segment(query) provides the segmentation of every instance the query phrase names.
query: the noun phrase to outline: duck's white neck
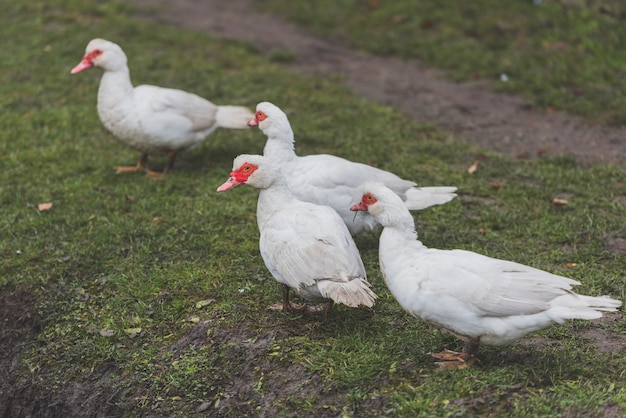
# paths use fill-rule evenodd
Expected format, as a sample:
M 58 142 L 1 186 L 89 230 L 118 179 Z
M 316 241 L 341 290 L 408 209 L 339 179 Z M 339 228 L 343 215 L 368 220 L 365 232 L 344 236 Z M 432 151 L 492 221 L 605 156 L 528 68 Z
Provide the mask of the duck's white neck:
M 402 200 L 393 195 L 393 199 L 389 199 L 384 205 L 380 204 L 373 206 L 369 209 L 370 214 L 385 228 L 393 228 L 403 232 L 408 238 L 417 239 L 417 233 L 415 229 L 415 223 L 412 215 Z
M 131 97 L 133 93 L 133 87 L 130 76 L 128 66 L 121 69 L 113 71 L 106 71 L 103 73 L 98 92 L 98 108 L 112 108 Z
M 260 189 L 257 205 L 257 222 L 260 230 L 267 220 L 278 210 L 285 205 L 295 200 L 295 198 L 288 188 L 284 178 L 274 180 L 268 187 Z
M 384 227 L 379 239 L 379 261 L 387 284 L 394 294 L 393 288 L 395 284 L 388 280 L 393 280 L 393 275 L 389 276 L 386 271 L 396 264 L 402 265 L 407 258 L 414 258 L 428 249 L 419 239 L 414 227 L 411 225 L 396 225 Z
M 417 246 L 424 246 L 418 239 L 418 235 L 415 227 L 415 223 L 411 213 L 400 199 L 393 199 L 393 201 L 389 202 L 384 206 L 375 206 L 371 208 L 370 212 L 383 227 L 383 231 L 381 239 L 385 236 L 394 236 L 393 240 L 402 240 L 411 243 L 416 243 Z
M 413 219 L 411 219 L 410 222 L 405 222 L 401 224 L 395 224 L 392 226 L 388 226 L 384 227 L 384 230 L 395 231 L 395 233 L 400 235 L 408 241 L 415 241 L 420 243 L 417 232 L 414 225 Z
M 290 126 L 286 127 L 284 126 L 279 130 L 270 130 L 266 131 L 267 139 L 264 149 L 264 156 L 283 162 L 289 161 L 296 158 L 294 134 Z
M 126 67 L 115 71 L 105 71 L 102 77 L 99 88 L 97 106 L 99 118 L 107 130 L 111 132 L 125 143 L 133 147 L 140 144 L 142 140 L 142 129 L 135 104 L 134 92 L 129 73 L 128 68 Z

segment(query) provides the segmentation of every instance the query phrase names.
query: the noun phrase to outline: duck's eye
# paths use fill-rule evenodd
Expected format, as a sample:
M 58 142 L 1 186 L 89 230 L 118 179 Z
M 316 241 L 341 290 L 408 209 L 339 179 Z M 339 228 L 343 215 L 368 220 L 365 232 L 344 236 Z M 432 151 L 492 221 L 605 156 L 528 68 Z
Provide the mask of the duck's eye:
M 375 196 L 370 193 L 368 193 L 363 196 L 363 200 L 369 204 L 373 204 L 377 202 L 377 200 Z
M 257 165 L 250 163 L 246 162 L 239 166 L 239 168 L 234 171 L 232 175 L 239 178 L 243 180 L 249 178 L 255 171 L 258 167 Z
M 101 49 L 97 49 L 95 50 L 94 51 L 94 56 L 99 56 L 103 54 L 103 51 Z
M 257 111 L 256 116 L 257 120 L 260 121 L 265 121 L 263 120 L 267 119 L 267 115 L 262 111 Z

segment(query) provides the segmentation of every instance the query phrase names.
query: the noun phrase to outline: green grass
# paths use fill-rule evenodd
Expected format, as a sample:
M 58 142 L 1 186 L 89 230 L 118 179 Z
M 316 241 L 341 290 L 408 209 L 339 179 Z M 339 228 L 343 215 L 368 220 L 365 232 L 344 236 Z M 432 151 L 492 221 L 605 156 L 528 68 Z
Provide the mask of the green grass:
M 538 110 L 557 109 L 584 116 L 591 122 L 626 125 L 626 86 L 623 81 L 626 73 L 626 8 L 621 0 L 599 1 L 544 1 L 536 3 L 530 0 L 524 1 L 479 0 L 470 2 L 423 0 L 386 1 L 324 0 L 313 2 L 297 2 L 286 0 L 264 0 L 257 7 L 280 14 L 318 35 L 339 39 L 350 45 L 378 54 L 420 59 L 427 64 L 445 70 L 447 76 L 455 80 L 471 81 L 477 79 L 491 80 L 496 91 L 522 93 Z M 509 81 L 499 81 L 504 73 Z
M 357 240 L 379 301 L 372 310 L 337 307 L 331 314 L 311 318 L 270 312 L 265 307 L 280 300 L 280 289 L 265 268 L 258 252 L 255 216 L 256 191 L 244 187 L 220 195 L 214 191 L 227 177 L 235 154 L 261 152 L 265 137 L 257 130 L 216 132 L 203 146 L 180 157 L 181 164 L 166 181 L 156 182 L 143 175 L 115 175 L 113 166 L 136 162 L 137 153 L 120 145 L 100 126 L 95 107 L 99 70 L 92 70 L 72 76 L 68 72 L 81 59 L 86 43 L 96 35 L 119 42 L 128 53 L 133 81 L 183 88 L 222 103 L 254 104 L 269 99 L 289 112 L 301 154 L 329 152 L 382 167 L 426 185 L 457 185 L 461 194 L 454 202 L 416 214 L 420 235 L 427 245 L 440 248 L 464 248 L 533 265 L 583 281 L 579 292 L 625 298 L 626 255 L 610 245 L 614 240 L 625 239 L 626 176 L 623 167 L 599 166 L 583 168 L 572 158 L 551 158 L 534 161 L 513 160 L 469 146 L 432 128 L 415 124 L 396 111 L 360 100 L 330 79 L 295 76 L 281 68 L 280 60 L 268 61 L 251 46 L 215 40 L 205 35 L 173 29 L 133 18 L 133 10 L 112 1 L 88 7 L 70 0 L 1 3 L 0 154 L 4 157 L 0 180 L 0 290 L 4 296 L 19 289 L 33 294 L 36 302 L 26 309 L 41 322 L 35 342 L 28 341 L 11 381 L 14 396 L 23 393 L 32 408 L 61 408 L 79 384 L 88 387 L 90 397 L 73 401 L 84 413 L 107 410 L 114 416 L 189 416 L 202 406 L 202 414 L 244 416 L 272 410 L 276 416 L 440 416 L 513 414 L 517 416 L 600 416 L 610 409 L 618 415 L 626 413 L 625 350 L 599 352 L 589 334 L 589 323 L 575 321 L 534 334 L 540 342 L 525 340 L 507 348 L 482 347 L 483 366 L 461 371 L 437 371 L 426 352 L 458 347 L 458 341 L 405 314 L 386 290 L 378 269 L 375 236 Z M 622 317 L 593 327 L 623 341 L 626 332 Z M 478 153 L 486 156 L 475 174 L 466 173 Z M 550 203 L 556 196 L 570 201 L 560 209 Z M 51 210 L 39 212 L 38 203 L 53 202 Z M 151 162 L 157 168 L 166 161 L 155 157 Z M 501 189 L 490 187 L 493 182 L 505 182 Z

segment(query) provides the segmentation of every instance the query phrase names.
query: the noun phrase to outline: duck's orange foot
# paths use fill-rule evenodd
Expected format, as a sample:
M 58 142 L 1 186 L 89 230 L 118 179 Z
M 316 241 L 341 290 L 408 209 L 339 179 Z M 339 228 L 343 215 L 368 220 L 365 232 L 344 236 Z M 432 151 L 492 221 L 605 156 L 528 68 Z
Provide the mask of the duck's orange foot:
M 134 173 L 145 169 L 147 164 L 148 154 L 146 153 L 142 153 L 140 158 L 136 165 L 132 166 L 120 166 L 116 167 L 116 172 L 117 174 L 130 172 Z
M 116 174 L 127 173 L 134 173 L 143 169 L 145 168 L 139 164 L 138 164 L 134 166 L 117 166 L 116 169 Z
M 167 170 L 162 172 L 156 172 L 151 170 L 147 170 L 147 175 L 151 178 L 155 180 L 163 180 L 167 177 L 168 173 L 168 171 Z
M 269 309 L 274 311 L 289 312 L 302 312 L 306 310 L 306 305 L 302 304 L 288 303 L 287 304 L 279 303 L 280 304 L 275 304 L 270 306 Z
M 463 349 L 461 352 L 457 352 L 445 349 L 440 353 L 428 353 L 434 358 L 441 361 L 434 362 L 441 368 L 450 368 L 463 369 L 471 366 L 480 364 L 480 361 L 474 354 Z
M 330 312 L 332 308 L 333 304 L 333 302 L 331 301 L 326 303 L 318 305 L 305 305 L 306 307 L 305 313 L 309 314 L 313 314 Z
M 298 304 L 289 302 L 288 304 L 276 304 L 269 307 L 270 310 L 285 312 L 301 312 L 307 314 L 315 314 L 325 312 L 329 312 L 332 307 L 332 302 L 330 302 L 320 305 Z

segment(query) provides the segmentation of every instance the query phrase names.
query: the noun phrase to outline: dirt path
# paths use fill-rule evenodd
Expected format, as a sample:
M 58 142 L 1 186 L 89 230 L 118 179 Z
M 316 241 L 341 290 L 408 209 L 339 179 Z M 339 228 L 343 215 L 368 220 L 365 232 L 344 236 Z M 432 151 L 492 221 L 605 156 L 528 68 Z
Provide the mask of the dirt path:
M 138 6 L 151 10 L 147 16 L 172 25 L 209 33 L 213 36 L 254 42 L 263 51 L 287 50 L 299 57 L 290 67 L 293 71 L 309 74 L 341 74 L 354 93 L 373 101 L 396 107 L 413 119 L 426 123 L 433 123 L 454 134 L 483 147 L 521 158 L 531 158 L 543 155 L 555 155 L 572 154 L 586 162 L 626 163 L 626 128 L 588 125 L 580 118 L 557 112 L 545 113 L 529 110 L 528 104 L 519 97 L 491 93 L 487 82 L 468 84 L 456 84 L 443 80 L 436 71 L 425 68 L 416 61 L 406 61 L 356 52 L 328 41 L 305 35 L 290 24 L 273 15 L 256 13 L 250 0 L 131 0 Z

